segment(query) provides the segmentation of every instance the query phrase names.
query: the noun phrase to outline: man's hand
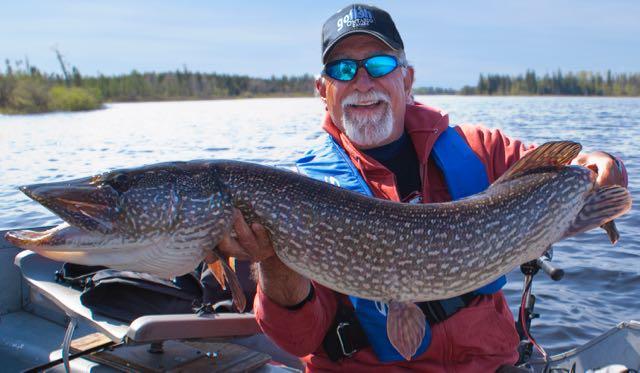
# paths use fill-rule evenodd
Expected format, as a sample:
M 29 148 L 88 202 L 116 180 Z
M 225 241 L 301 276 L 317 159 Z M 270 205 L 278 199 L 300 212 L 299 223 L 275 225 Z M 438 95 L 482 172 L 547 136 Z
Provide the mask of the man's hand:
M 258 283 L 264 294 L 276 303 L 282 306 L 290 306 L 298 304 L 309 295 L 311 285 L 310 281 L 287 267 L 275 254 L 272 242 L 267 231 L 262 225 L 255 223 L 248 225 L 239 210 L 234 209 L 233 224 L 235 238 L 230 234 L 226 235 L 218 244 L 218 249 L 222 254 L 242 260 L 248 260 L 258 264 Z
M 230 257 L 234 257 L 241 260 L 247 260 L 253 262 L 260 262 L 271 257 L 276 256 L 268 233 L 264 227 L 257 223 L 253 223 L 250 227 L 245 221 L 240 211 L 234 208 L 233 217 L 233 226 L 236 236 L 235 238 L 230 234 L 225 235 L 219 243 L 218 248 L 220 252 Z
M 612 156 L 607 153 L 600 151 L 594 151 L 596 152 L 579 154 L 570 164 L 577 165 L 589 168 L 597 174 L 596 183 L 599 186 L 614 185 L 620 185 L 626 187 L 626 181 L 621 168 Z

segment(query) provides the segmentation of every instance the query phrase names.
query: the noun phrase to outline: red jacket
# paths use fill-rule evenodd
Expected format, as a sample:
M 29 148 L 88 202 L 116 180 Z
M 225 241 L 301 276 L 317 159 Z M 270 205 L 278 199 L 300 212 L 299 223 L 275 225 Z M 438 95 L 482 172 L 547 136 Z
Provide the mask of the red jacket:
M 444 371 L 473 372 L 495 371 L 501 364 L 513 364 L 518 356 L 516 351 L 519 340 L 511 313 L 502 292 L 477 298 L 470 305 L 443 322 L 432 326 L 432 339 L 430 347 L 425 353 L 411 361 L 388 364 L 379 362 L 370 348 L 366 348 L 337 363 L 330 361 L 322 349 L 321 344 L 327 330 L 334 320 L 338 300 L 334 292 L 314 282 L 315 296 L 300 309 L 292 311 L 273 302 L 258 289 L 254 305 L 255 316 L 263 331 L 277 344 L 285 350 L 303 358 L 309 370 L 318 371 L 337 370 L 355 372 L 416 370 L 434 372 Z M 420 162 L 424 203 L 451 201 L 442 173 L 428 156 L 437 138 L 449 125 L 448 115 L 438 110 L 418 104 L 406 106 L 405 129 L 412 141 Z M 511 139 L 498 130 L 490 130 L 482 126 L 462 125 L 455 128 L 463 137 L 485 165 L 490 182 L 494 181 L 528 150 L 521 142 Z M 353 163 L 361 172 L 376 197 L 398 201 L 395 176 L 381 164 L 358 150 L 326 115 L 322 126 L 348 153 Z M 340 295 L 341 302 L 349 304 L 348 297 Z

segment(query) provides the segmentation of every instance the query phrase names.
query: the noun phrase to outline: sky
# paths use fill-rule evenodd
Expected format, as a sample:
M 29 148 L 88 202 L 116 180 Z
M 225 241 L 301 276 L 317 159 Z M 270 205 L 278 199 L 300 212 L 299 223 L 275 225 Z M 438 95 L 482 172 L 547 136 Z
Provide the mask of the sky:
M 53 48 L 60 50 L 69 64 L 77 67 L 82 74 L 93 75 L 100 73 L 108 75 L 127 73 L 135 69 L 140 72 L 177 70 L 186 66 L 189 70 L 265 77 L 286 75 L 317 74 L 322 70 L 320 59 L 320 31 L 325 20 L 339 9 L 351 3 L 343 1 L 170 1 L 58 1 L 6 0 L 0 7 L 0 58 L 13 61 L 27 58 L 31 64 L 47 72 L 60 72 Z M 416 86 L 434 86 L 455 88 L 476 84 L 479 74 L 495 73 L 515 75 L 532 68 L 539 74 L 561 71 L 640 72 L 640 1 L 545 0 L 421 1 L 368 1 L 391 14 L 404 41 L 406 54 L 416 73 Z

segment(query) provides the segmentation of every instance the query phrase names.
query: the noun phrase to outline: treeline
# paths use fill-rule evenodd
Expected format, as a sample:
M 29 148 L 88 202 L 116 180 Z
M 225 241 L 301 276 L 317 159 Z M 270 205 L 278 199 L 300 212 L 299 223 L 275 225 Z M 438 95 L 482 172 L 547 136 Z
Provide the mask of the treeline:
M 453 95 L 458 93 L 455 89 L 449 88 L 434 87 L 428 86 L 430 87 L 418 87 L 413 89 L 413 94 L 416 95 Z
M 17 61 L 12 64 L 9 60 L 5 61 L 5 71 L 0 73 L 0 112 L 11 113 L 30 113 L 52 111 L 65 111 L 88 110 L 100 107 L 104 101 L 138 101 L 211 99 L 243 97 L 290 96 L 312 96 L 314 92 L 314 79 L 312 75 L 272 77 L 268 79 L 237 75 L 192 72 L 185 69 L 159 73 L 140 73 L 134 70 L 129 74 L 113 76 L 83 76 L 76 67 L 69 68 L 58 52 L 62 74 L 49 74 L 42 72 L 27 61 Z
M 98 91 L 105 100 L 112 101 L 137 101 L 183 99 L 208 99 L 242 97 L 285 96 L 312 96 L 314 91 L 314 79 L 312 75 L 272 77 L 268 79 L 248 77 L 248 76 L 193 72 L 186 69 L 172 72 L 153 73 L 140 73 L 135 70 L 129 74 L 114 76 L 83 77 L 81 82 L 82 86 Z
M 609 71 L 604 75 L 597 73 L 583 71 L 576 73 L 569 72 L 564 74 L 560 71 L 540 77 L 533 70 L 529 70 L 523 75 L 512 76 L 495 74 L 481 75 L 476 86 L 464 86 L 459 93 L 465 95 L 563 95 L 586 96 L 640 96 L 640 74 L 614 74 Z
M 311 96 L 314 92 L 314 77 L 310 75 L 261 78 L 238 75 L 192 72 L 185 68 L 171 72 L 160 72 L 141 73 L 134 70 L 129 74 L 113 76 L 83 76 L 76 67 L 69 67 L 59 52 L 55 51 L 63 74 L 48 74 L 29 64 L 29 60 L 11 62 L 6 59 L 4 72 L 0 71 L 0 112 L 11 113 L 32 113 L 36 112 L 89 110 L 101 107 L 104 101 L 138 101 L 211 99 L 240 97 L 295 96 Z M 532 69 L 523 75 L 514 76 L 495 74 L 480 75 L 477 86 L 466 86 L 459 90 L 435 87 L 419 87 L 414 89 L 415 95 L 436 94 L 489 95 L 569 95 L 592 96 L 640 96 L 640 74 L 614 74 L 609 71 L 604 75 L 590 72 L 564 73 L 560 71 L 540 77 Z

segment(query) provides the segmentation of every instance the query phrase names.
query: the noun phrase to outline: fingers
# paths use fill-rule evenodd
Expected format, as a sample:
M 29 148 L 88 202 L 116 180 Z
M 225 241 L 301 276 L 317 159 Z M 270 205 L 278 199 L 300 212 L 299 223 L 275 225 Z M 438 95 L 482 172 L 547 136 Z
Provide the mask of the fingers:
M 253 232 L 244 219 L 240 211 L 234 208 L 234 219 L 233 228 L 237 235 L 236 239 L 240 245 L 246 249 L 252 254 L 260 250 Z
M 612 166 L 605 163 L 601 163 L 597 168 L 597 173 L 596 184 L 600 186 L 608 185 L 612 185 L 616 184 Z M 615 162 L 611 161 L 612 165 Z
M 217 247 L 220 252 L 228 257 L 234 257 L 241 260 L 251 260 L 250 254 L 239 244 L 237 240 L 233 238 L 229 235 L 227 235 L 219 242 Z
M 585 166 L 586 162 L 585 159 L 587 158 L 587 154 L 582 153 L 572 160 L 570 164 L 573 165 L 577 165 L 587 167 Z
M 271 256 L 275 255 L 271 241 L 267 231 L 262 225 L 255 223 L 250 227 L 246 222 L 239 210 L 234 209 L 234 216 L 233 227 L 235 234 L 235 238 L 230 234 L 224 236 L 218 245 L 218 249 L 226 255 L 243 260 L 247 260 L 255 262 L 261 261 Z
M 597 173 L 596 182 L 597 186 L 616 185 L 622 185 L 624 182 L 622 173 L 615 161 L 609 154 L 599 151 L 589 153 L 581 154 L 572 161 L 571 164 L 578 165 L 588 168 Z
M 270 246 L 270 238 L 268 233 L 266 229 L 262 225 L 257 223 L 252 223 L 251 228 L 258 242 L 259 246 L 264 247 L 268 245 Z

